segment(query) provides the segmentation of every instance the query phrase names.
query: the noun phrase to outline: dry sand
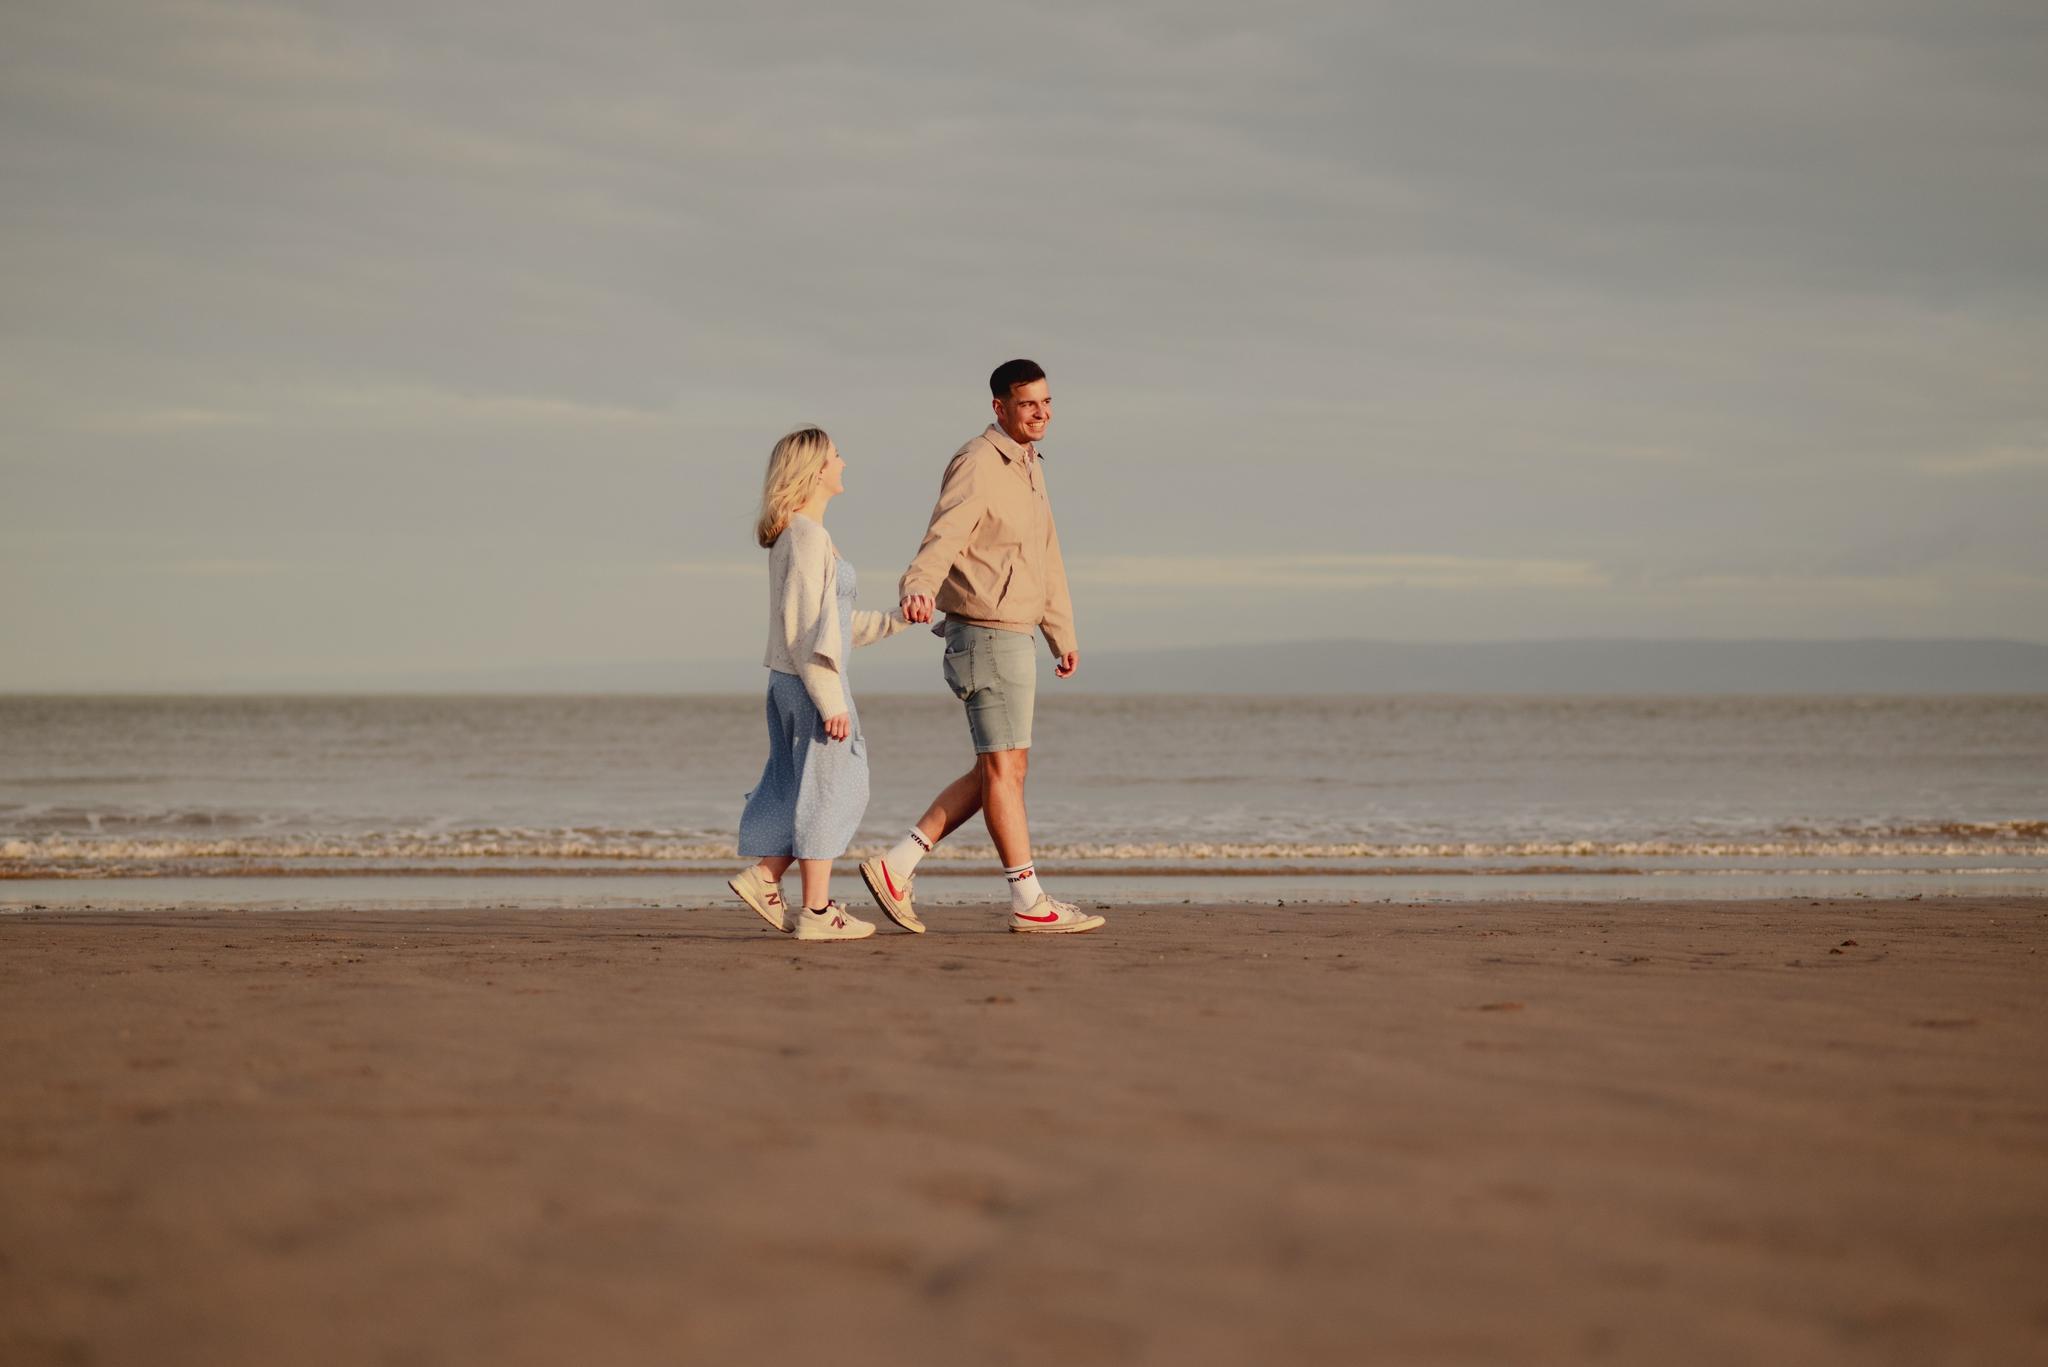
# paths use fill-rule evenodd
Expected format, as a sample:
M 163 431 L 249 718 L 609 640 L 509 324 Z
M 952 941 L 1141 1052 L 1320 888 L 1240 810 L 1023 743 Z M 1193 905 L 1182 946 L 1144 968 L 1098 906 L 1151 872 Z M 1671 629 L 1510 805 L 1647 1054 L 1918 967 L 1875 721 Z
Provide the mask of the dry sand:
M 2048 1360 L 2048 902 L 1985 901 L 1163 908 L 1118 911 L 1106 932 L 1068 940 L 1007 936 L 991 911 L 931 910 L 932 935 L 810 947 L 775 936 L 743 911 L 27 914 L 0 920 L 0 1355 L 5 1363 L 716 1363 L 2017 1363 Z

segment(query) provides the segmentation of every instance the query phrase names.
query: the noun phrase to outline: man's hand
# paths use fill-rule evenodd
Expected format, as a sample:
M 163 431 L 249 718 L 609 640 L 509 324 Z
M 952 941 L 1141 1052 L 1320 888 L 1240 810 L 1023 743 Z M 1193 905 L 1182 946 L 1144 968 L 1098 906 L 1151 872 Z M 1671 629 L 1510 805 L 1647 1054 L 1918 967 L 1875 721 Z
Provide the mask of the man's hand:
M 1057 678 L 1063 679 L 1072 675 L 1078 667 L 1079 650 L 1070 650 L 1058 658 L 1055 668 L 1055 674 Z
M 844 742 L 850 734 L 850 722 L 848 713 L 841 713 L 824 720 L 824 728 L 829 738 L 834 741 Z
M 907 620 L 914 623 L 929 623 L 932 619 L 935 604 L 932 596 L 923 594 L 906 595 L 901 602 L 901 610 Z

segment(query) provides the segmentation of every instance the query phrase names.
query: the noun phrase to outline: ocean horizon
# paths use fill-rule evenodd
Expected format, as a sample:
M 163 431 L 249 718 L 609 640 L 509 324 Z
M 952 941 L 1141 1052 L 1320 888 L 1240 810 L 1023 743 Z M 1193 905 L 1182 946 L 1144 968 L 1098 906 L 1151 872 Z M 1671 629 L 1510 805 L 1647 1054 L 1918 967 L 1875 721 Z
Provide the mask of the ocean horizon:
M 1630 696 L 1644 694 L 2048 694 L 2048 643 L 2006 638 L 1846 638 L 1842 639 L 1557 637 L 1540 639 L 1443 642 L 1362 638 L 1336 638 L 1137 649 L 1087 646 L 1081 672 L 1058 687 L 1068 693 L 1179 693 L 1273 695 L 1437 694 Z M 760 656 L 751 650 L 720 659 L 670 657 L 564 663 L 510 662 L 447 669 L 393 668 L 347 672 L 238 674 L 54 683 L 49 687 L 0 690 L 0 697 L 57 696 L 460 694 L 718 695 L 752 693 L 760 685 Z M 864 693 L 942 694 L 934 644 L 920 634 L 863 654 L 858 663 Z

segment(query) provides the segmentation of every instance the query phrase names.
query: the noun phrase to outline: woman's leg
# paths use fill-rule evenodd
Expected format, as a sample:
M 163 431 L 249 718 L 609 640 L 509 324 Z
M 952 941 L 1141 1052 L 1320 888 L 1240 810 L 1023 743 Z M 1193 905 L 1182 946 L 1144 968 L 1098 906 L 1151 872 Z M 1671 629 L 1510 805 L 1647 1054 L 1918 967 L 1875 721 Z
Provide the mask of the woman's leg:
M 728 882 L 731 889 L 761 918 L 779 931 L 789 932 L 795 925 L 779 882 L 793 861 L 792 855 L 774 852 L 793 850 L 793 812 L 800 781 L 793 751 L 798 737 L 788 703 L 788 689 L 778 683 L 782 676 L 772 674 L 764 708 L 770 750 L 760 780 L 746 798 L 736 841 L 739 853 L 752 861 L 748 869 Z
M 754 867 L 771 881 L 777 881 L 793 861 L 789 855 L 766 853 L 793 849 L 795 805 L 800 785 L 800 771 L 794 754 L 806 732 L 799 730 L 800 718 L 791 716 L 787 689 L 778 685 L 783 676 L 772 674 L 764 706 L 769 751 L 759 781 L 747 795 L 739 823 L 736 842 L 739 854 L 754 860 Z
M 803 891 L 803 904 L 808 909 L 824 908 L 829 900 L 829 889 L 833 859 L 803 859 L 797 862 L 801 864 Z

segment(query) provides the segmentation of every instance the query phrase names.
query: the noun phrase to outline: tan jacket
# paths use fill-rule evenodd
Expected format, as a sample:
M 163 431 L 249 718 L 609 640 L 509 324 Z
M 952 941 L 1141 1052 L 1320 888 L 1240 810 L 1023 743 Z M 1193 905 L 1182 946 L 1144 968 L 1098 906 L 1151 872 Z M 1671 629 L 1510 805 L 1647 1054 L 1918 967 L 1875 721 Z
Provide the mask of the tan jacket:
M 828 719 L 847 711 L 843 681 L 846 657 L 850 650 L 885 638 L 910 626 L 899 612 L 883 613 L 856 609 L 851 613 L 852 642 L 842 641 L 837 608 L 838 581 L 836 548 L 823 525 L 799 512 L 769 550 L 769 628 L 764 664 L 770 669 L 798 676 L 820 714 Z
M 1055 656 L 1078 649 L 1068 582 L 1045 485 L 1042 459 L 992 424 L 952 456 L 922 544 L 900 583 L 900 595 L 931 594 L 940 613 L 971 624 L 1028 632 L 1041 628 Z

